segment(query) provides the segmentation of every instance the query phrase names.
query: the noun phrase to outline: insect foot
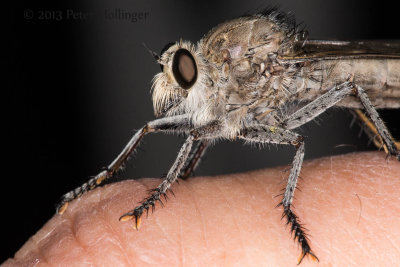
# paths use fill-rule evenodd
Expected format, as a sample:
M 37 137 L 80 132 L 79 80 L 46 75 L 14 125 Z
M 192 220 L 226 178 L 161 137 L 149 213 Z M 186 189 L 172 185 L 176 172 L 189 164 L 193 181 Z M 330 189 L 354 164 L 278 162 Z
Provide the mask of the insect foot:
M 166 193 L 161 193 L 160 188 L 155 188 L 157 189 L 151 190 L 154 192 L 150 196 L 141 202 L 141 205 L 130 211 L 126 213 L 119 218 L 119 221 L 123 222 L 131 220 L 134 218 L 135 219 L 135 223 L 134 228 L 138 231 L 141 225 L 141 217 L 145 209 L 147 214 L 151 206 L 152 213 L 154 211 L 156 202 L 158 200 L 163 207 L 163 203 L 159 196 L 163 195 L 166 201 L 167 199 Z
M 286 225 L 290 225 L 290 231 L 294 236 L 294 240 L 298 239 L 297 240 L 298 242 L 301 246 L 302 251 L 298 259 L 298 265 L 301 263 L 304 258 L 304 257 L 308 256 L 314 261 L 319 261 L 318 257 L 313 253 L 308 242 L 308 240 L 306 236 L 304 227 L 300 223 L 297 215 L 294 214 L 292 210 L 291 210 L 289 205 L 289 207 L 285 207 L 282 215 L 282 219 L 286 217 Z M 279 206 L 283 205 L 282 201 L 278 206 Z
M 141 223 L 141 216 L 143 212 L 143 207 L 141 206 L 134 209 L 134 210 L 127 213 L 126 213 L 119 218 L 119 221 L 123 222 L 131 220 L 134 218 L 135 218 L 135 223 L 134 228 L 137 230 L 139 230 Z

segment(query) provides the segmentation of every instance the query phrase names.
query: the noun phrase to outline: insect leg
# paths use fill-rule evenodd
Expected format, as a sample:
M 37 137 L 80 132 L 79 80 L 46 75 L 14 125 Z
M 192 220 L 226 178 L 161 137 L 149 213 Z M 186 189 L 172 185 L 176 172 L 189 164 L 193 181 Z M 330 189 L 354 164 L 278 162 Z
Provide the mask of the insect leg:
M 324 94 L 287 117 L 281 124 L 281 127 L 287 129 L 294 129 L 310 121 L 337 103 L 344 98 L 351 95 L 355 95 L 359 98 L 367 113 L 382 139 L 390 154 L 396 156 L 400 161 L 400 154 L 397 149 L 393 139 L 389 131 L 385 125 L 363 89 L 359 86 L 350 82 L 345 82 L 332 88 Z
M 135 218 L 135 228 L 139 229 L 141 222 L 141 216 L 145 210 L 147 211 L 151 208 L 153 210 L 157 201 L 161 203 L 161 196 L 166 197 L 167 191 L 173 183 L 177 180 L 178 176 L 181 172 L 182 168 L 187 160 L 192 147 L 193 142 L 196 140 L 205 141 L 205 139 L 209 139 L 214 138 L 219 135 L 219 124 L 213 122 L 208 125 L 203 126 L 198 128 L 191 131 L 189 136 L 181 148 L 179 153 L 174 163 L 170 169 L 166 177 L 159 186 L 152 191 L 153 193 L 142 201 L 141 204 L 134 209 L 122 215 L 119 220 L 122 221 L 127 221 Z
M 141 140 L 147 133 L 164 131 L 167 132 L 184 132 L 190 130 L 190 121 L 188 115 L 177 116 L 159 119 L 148 123 L 139 130 L 134 135 L 122 151 L 107 168 L 79 187 L 63 195 L 57 209 L 58 214 L 63 214 L 67 207 L 69 202 L 80 196 L 84 193 L 95 188 L 101 184 L 106 180 L 114 176 L 123 166 L 140 142 Z
M 328 109 L 333 106 L 345 97 L 352 94 L 353 83 L 349 82 L 345 82 L 332 88 L 328 91 L 316 99 L 306 105 L 287 117 L 281 124 L 281 127 L 287 129 L 294 129 L 310 121 Z
M 209 144 L 207 140 L 201 140 L 200 142 L 199 140 L 192 152 L 189 156 L 187 162 L 183 168 L 179 177 L 184 180 L 188 178 L 198 166 L 201 160 L 201 159 L 205 153 Z
M 357 95 L 365 109 L 365 110 L 376 129 L 382 139 L 384 144 L 389 152 L 390 155 L 395 155 L 399 161 L 400 159 L 400 153 L 397 148 L 395 144 L 394 140 L 389 131 L 376 110 L 369 99 L 365 91 L 359 86 L 355 83 L 355 94 Z
M 282 202 L 277 206 L 283 206 L 283 210 L 282 218 L 286 218 L 286 224 L 290 225 L 291 233 L 294 235 L 294 239 L 301 245 L 302 251 L 297 263 L 300 264 L 304 257 L 308 255 L 314 260 L 319 260 L 312 251 L 307 237 L 303 228 L 299 221 L 298 216 L 292 211 L 291 206 L 293 199 L 304 156 L 304 138 L 301 136 L 289 130 L 268 126 L 256 126 L 243 130 L 243 131 L 240 137 L 241 138 L 250 142 L 266 143 L 287 144 L 295 146 L 296 150 L 284 195 Z
M 365 126 L 364 130 L 367 135 L 373 142 L 375 146 L 379 149 L 383 147 L 384 148 L 386 153 L 389 154 L 389 152 L 384 144 L 382 139 L 377 130 L 375 126 L 367 116 L 359 109 L 353 109 L 355 110 L 351 110 L 351 112 L 354 116 L 358 117 L 362 124 L 361 127 Z M 394 141 L 397 150 L 400 150 L 400 141 Z
M 135 218 L 135 225 L 136 229 L 139 229 L 141 222 L 141 216 L 144 211 L 154 207 L 157 201 L 161 201 L 160 197 L 163 195 L 165 196 L 167 191 L 171 185 L 176 180 L 179 173 L 188 156 L 192 146 L 194 137 L 190 135 L 186 140 L 181 149 L 173 165 L 167 175 L 166 179 L 155 189 L 151 195 L 141 202 L 141 205 L 130 211 L 121 216 L 119 220 L 122 221 L 126 221 Z

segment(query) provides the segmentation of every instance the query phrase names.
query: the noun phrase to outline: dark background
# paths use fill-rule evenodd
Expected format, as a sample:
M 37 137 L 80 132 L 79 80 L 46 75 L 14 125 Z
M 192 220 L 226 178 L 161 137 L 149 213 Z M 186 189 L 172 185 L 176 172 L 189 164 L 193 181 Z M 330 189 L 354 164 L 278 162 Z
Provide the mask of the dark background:
M 149 48 L 159 52 L 166 43 L 182 38 L 196 42 L 212 27 L 221 22 L 255 10 L 278 4 L 285 11 L 292 11 L 298 20 L 306 25 L 312 39 L 400 39 L 400 34 L 397 10 L 387 1 L 319 1 L 315 0 L 299 1 L 225 1 L 138 1 L 65 1 L 61 3 L 47 3 L 40 1 L 21 3 L 7 14 L 6 32 L 9 36 L 3 43 L 6 47 L 3 57 L 7 64 L 6 80 L 10 82 L 4 89 L 2 130 L 8 135 L 3 141 L 5 147 L 2 172 L 1 217 L 1 262 L 10 257 L 55 213 L 55 206 L 60 196 L 79 185 L 110 163 L 137 129 L 154 118 L 150 94 L 151 80 L 160 68 L 140 43 L 145 42 Z M 364 134 L 358 135 L 360 128 L 356 125 L 350 128 L 352 116 L 344 110 L 334 109 L 319 118 L 320 126 L 313 122 L 302 128 L 300 132 L 306 136 L 306 159 L 349 152 L 375 149 Z M 272 146 L 264 151 L 244 145 L 240 142 L 220 142 L 210 149 L 196 175 L 211 175 L 238 172 L 290 163 L 294 152 L 293 148 Z M 120 176 L 124 178 L 159 177 L 168 171 L 183 141 L 182 137 L 155 134 L 146 137 L 139 152 Z M 147 20 L 134 21 L 106 18 L 105 13 L 117 9 L 130 12 L 148 12 Z M 400 112 L 383 112 L 393 132 L 398 131 L 395 119 Z M 54 17 L 41 18 L 45 11 L 61 12 L 62 17 L 59 21 Z M 65 17 L 71 8 L 75 14 L 82 12 L 82 16 L 74 19 Z M 350 145 L 338 148 L 340 144 Z

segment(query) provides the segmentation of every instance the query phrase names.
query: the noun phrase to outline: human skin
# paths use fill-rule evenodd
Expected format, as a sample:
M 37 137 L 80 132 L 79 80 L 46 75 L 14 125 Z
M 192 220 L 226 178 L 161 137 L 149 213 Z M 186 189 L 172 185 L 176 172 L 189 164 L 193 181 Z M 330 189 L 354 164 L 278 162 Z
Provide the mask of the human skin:
M 2 266 L 185 266 L 295 266 L 301 251 L 297 243 L 290 237 L 289 228 L 281 218 L 282 207 L 275 208 L 282 198 L 278 195 L 286 184 L 288 166 L 236 174 L 213 177 L 193 177 L 172 186 L 175 196 L 171 194 L 163 209 L 158 203 L 154 213 L 144 214 L 140 229 L 134 229 L 134 220 L 123 222 L 118 221 L 119 216 L 133 208 L 147 195 L 147 191 L 157 186 L 161 179 L 146 179 L 125 181 L 107 185 L 86 194 L 71 203 L 63 215 L 55 215 L 16 253 L 14 258 L 6 261 Z M 304 162 L 293 205 L 293 209 L 308 230 L 311 246 L 320 263 L 305 258 L 300 266 L 397 266 L 400 261 L 400 163 L 393 158 L 386 159 L 383 152 L 365 152 L 321 158 Z

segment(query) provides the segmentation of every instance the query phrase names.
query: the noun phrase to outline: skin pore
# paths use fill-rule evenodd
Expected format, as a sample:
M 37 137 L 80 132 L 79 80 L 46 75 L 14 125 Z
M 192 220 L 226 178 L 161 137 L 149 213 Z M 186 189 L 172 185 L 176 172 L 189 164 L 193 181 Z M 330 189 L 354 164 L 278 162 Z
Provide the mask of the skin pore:
M 212 177 L 193 177 L 172 186 L 175 196 L 170 193 L 163 209 L 158 202 L 154 214 L 143 215 L 140 230 L 134 229 L 134 221 L 119 222 L 118 217 L 133 207 L 146 196 L 148 190 L 157 186 L 161 179 L 146 179 L 123 181 L 98 188 L 72 202 L 63 215 L 55 215 L 16 253 L 14 258 L 4 262 L 2 266 L 194 266 L 296 266 L 301 250 L 290 236 L 290 230 L 281 219 L 282 207 L 274 208 L 281 200 L 281 196 L 277 196 L 286 185 L 288 165 L 269 169 Z M 308 230 L 312 250 L 319 257 L 319 264 L 306 257 L 300 266 L 394 266 L 400 262 L 400 229 L 399 225 L 400 203 L 400 163 L 393 158 L 386 159 L 383 152 L 363 152 L 304 161 L 293 205 L 293 209 Z

